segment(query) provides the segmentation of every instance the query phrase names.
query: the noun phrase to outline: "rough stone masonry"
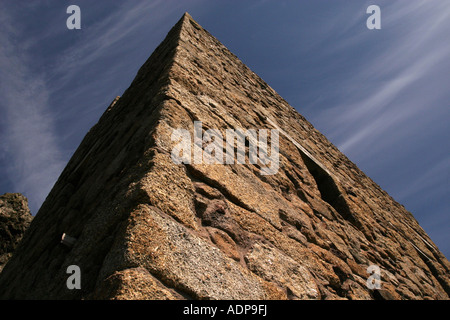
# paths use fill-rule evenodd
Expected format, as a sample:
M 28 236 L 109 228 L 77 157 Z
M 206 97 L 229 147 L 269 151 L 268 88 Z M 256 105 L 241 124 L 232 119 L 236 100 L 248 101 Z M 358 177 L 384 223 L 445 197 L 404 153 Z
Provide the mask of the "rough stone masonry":
M 0 196 L 0 272 L 11 257 L 16 247 L 22 238 L 25 231 L 29 226 L 32 219 L 31 213 L 28 207 L 28 200 L 22 194 L 16 193 L 7 193 Z
M 141 68 L 131 85 L 104 113 L 97 124 L 90 130 L 62 173 L 0 277 L 0 299 L 68 299 L 450 299 L 449 263 L 411 214 L 362 172 L 293 108 L 224 46 L 186 13 Z M 204 164 L 175 164 L 171 158 L 173 127 L 193 131 L 193 121 L 201 121 L 205 129 L 214 128 L 224 133 L 227 128 L 280 129 L 279 148 L 279 171 L 273 175 L 261 175 L 259 164 L 208 165 Z M 71 265 L 79 266 L 81 273 L 81 290 L 68 290 L 66 268 Z M 381 271 L 381 289 L 369 289 L 367 267 L 377 265 Z M 63 233 L 75 240 L 72 247 L 60 244 Z

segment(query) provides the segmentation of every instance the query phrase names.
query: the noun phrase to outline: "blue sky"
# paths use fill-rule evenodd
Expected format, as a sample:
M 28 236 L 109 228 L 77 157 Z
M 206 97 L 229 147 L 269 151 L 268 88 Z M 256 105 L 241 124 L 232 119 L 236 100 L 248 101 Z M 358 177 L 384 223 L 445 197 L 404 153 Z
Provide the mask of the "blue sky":
M 449 191 L 450 163 L 449 127 L 450 111 L 450 47 L 447 40 L 450 30 L 450 0 L 381 0 L 247 1 L 175 0 L 153 1 L 126 0 L 122 1 L 49 1 L 3 0 L 0 15 L 0 193 L 21 192 L 29 198 L 31 211 L 35 214 L 64 167 L 88 130 L 94 125 L 111 101 L 129 86 L 139 68 L 182 15 L 186 11 L 270 85 L 379 185 L 411 212 L 445 255 L 450 257 L 450 202 Z M 68 30 L 66 9 L 71 3 L 81 7 L 81 30 Z M 368 30 L 366 9 L 371 3 L 381 7 L 381 30 Z

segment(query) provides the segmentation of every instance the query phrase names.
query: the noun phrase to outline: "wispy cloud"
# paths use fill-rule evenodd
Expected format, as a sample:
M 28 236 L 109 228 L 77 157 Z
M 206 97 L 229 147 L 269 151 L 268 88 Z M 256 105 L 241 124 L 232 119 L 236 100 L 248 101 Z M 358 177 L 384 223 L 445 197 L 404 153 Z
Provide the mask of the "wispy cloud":
M 431 68 L 437 65 L 443 60 L 449 56 L 450 50 L 441 48 L 426 55 L 419 61 L 411 64 L 390 80 L 384 81 L 362 100 L 360 100 L 350 105 L 345 105 L 340 108 L 340 116 L 336 119 L 342 123 L 350 121 L 354 123 L 360 122 L 358 130 L 353 132 L 341 142 L 340 147 L 345 151 L 357 147 L 362 142 L 371 136 L 383 134 L 389 128 L 395 127 L 399 129 L 401 123 L 408 130 L 407 122 L 410 118 L 410 115 L 421 111 L 426 112 L 427 105 L 418 103 L 410 99 L 403 99 L 403 103 L 407 103 L 409 105 L 392 105 L 393 101 L 401 95 L 409 95 L 408 89 L 416 81 L 423 79 Z M 381 60 L 378 65 L 378 70 L 383 68 L 384 61 Z
M 44 81 L 41 77 L 31 74 L 27 67 L 32 61 L 20 51 L 10 38 L 18 33 L 14 28 L 8 17 L 3 10 L 0 17 L 3 26 L 10 26 L 0 34 L 0 71 L 0 94 L 2 98 L 0 102 L 1 112 L 3 118 L 0 150 L 6 163 L 8 175 L 13 184 L 14 191 L 24 193 L 29 199 L 31 209 L 35 212 L 47 195 L 64 165 L 59 150 L 57 138 L 54 132 L 54 123 L 52 115 L 48 107 L 48 90 Z
M 442 40 L 446 38 L 450 5 L 443 2 L 412 1 L 407 3 L 403 2 L 386 3 L 382 8 L 383 29 L 375 32 L 379 32 L 386 45 L 379 46 L 372 44 L 373 53 L 366 60 L 353 70 L 352 76 L 340 83 L 341 96 L 334 107 L 318 113 L 313 121 L 328 129 L 329 135 L 344 152 L 363 157 L 368 155 L 366 146 L 368 141 L 384 141 L 380 147 L 386 148 L 385 133 L 394 130 L 400 136 L 403 130 L 410 133 L 412 117 L 422 113 L 428 113 L 429 101 L 441 98 L 449 90 L 432 91 L 439 96 L 425 97 L 430 86 L 442 85 L 435 77 L 440 74 L 439 68 L 449 67 L 450 47 Z M 340 43 L 334 50 L 345 50 L 356 53 L 358 47 L 369 47 L 371 32 L 360 27 L 360 31 Z M 375 154 L 377 145 L 372 144 L 371 149 Z M 416 90 L 420 85 L 420 91 Z

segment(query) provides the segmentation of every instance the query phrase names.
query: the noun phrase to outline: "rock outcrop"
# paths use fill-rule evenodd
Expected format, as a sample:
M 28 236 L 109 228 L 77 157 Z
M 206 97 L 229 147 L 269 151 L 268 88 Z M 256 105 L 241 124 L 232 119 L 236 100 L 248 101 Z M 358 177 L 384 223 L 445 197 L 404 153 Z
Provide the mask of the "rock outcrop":
M 448 299 L 450 291 L 449 263 L 410 213 L 373 182 L 268 85 L 186 13 L 141 68 L 131 85 L 120 98 L 115 100 L 83 140 L 34 219 L 29 230 L 0 277 L 0 298 L 65 299 Z M 245 142 L 245 163 L 211 164 L 188 161 L 177 163 L 172 154 L 179 142 L 173 135 L 175 128 L 191 134 L 195 132 L 194 122 L 201 122 L 203 130 L 214 129 L 225 138 L 227 128 L 260 129 L 279 134 L 279 167 L 271 174 L 265 174 L 263 156 L 256 163 L 249 160 L 253 143 L 250 135 Z M 81 273 L 81 289 L 68 289 L 66 285 L 69 265 L 79 266 Z M 367 287 L 367 267 L 376 265 L 381 271 L 381 288 L 374 290 Z M 63 233 L 75 239 L 73 246 L 60 244 Z M 222 145 L 214 150 L 214 157 L 228 146 Z M 269 142 L 274 145 L 277 136 L 269 135 Z M 205 150 L 213 144 L 203 141 Z
M 17 193 L 7 193 L 0 196 L 0 274 L 6 263 L 7 263 L 31 222 L 32 218 L 28 205 L 27 198 L 21 194 Z

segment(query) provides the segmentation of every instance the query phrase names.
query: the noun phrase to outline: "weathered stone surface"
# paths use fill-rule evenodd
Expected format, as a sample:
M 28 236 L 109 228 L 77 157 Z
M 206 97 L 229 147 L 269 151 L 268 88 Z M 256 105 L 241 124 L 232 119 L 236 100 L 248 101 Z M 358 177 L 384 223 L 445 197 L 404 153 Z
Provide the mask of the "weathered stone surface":
M 96 291 L 91 298 L 106 300 L 108 299 L 113 300 L 170 300 L 183 299 L 184 297 L 178 294 L 173 290 L 169 289 L 154 277 L 144 268 L 131 268 L 115 272 L 104 280 L 96 289 Z
M 254 243 L 252 250 L 245 256 L 247 265 L 250 270 L 268 281 L 275 282 L 280 286 L 286 288 L 289 296 L 299 299 L 315 299 L 319 298 L 319 291 L 317 286 L 308 270 L 291 258 L 287 256 L 272 246 L 258 243 Z
M 28 207 L 28 201 L 22 194 L 16 193 L 7 193 L 0 196 L 0 272 L 11 257 L 16 247 L 22 238 L 25 232 L 29 226 L 32 219 L 32 216 Z
M 0 298 L 75 299 L 426 299 L 448 299 L 450 290 L 449 263 L 416 221 L 414 217 L 362 172 L 293 108 L 217 40 L 186 14 L 141 68 L 132 84 L 120 98 L 115 100 L 85 138 L 64 170 L 0 278 Z M 260 129 L 279 129 L 279 171 L 273 175 L 261 175 L 261 164 L 174 164 L 170 153 L 177 142 L 170 139 L 174 128 L 194 132 L 194 121 L 201 121 L 204 129 L 218 129 L 224 137 L 227 128 Z M 66 267 L 77 264 L 82 272 L 82 290 L 67 290 Z M 370 290 L 366 285 L 370 264 L 381 268 L 381 291 Z M 63 247 L 59 241 L 63 233 L 78 239 L 72 248 Z

